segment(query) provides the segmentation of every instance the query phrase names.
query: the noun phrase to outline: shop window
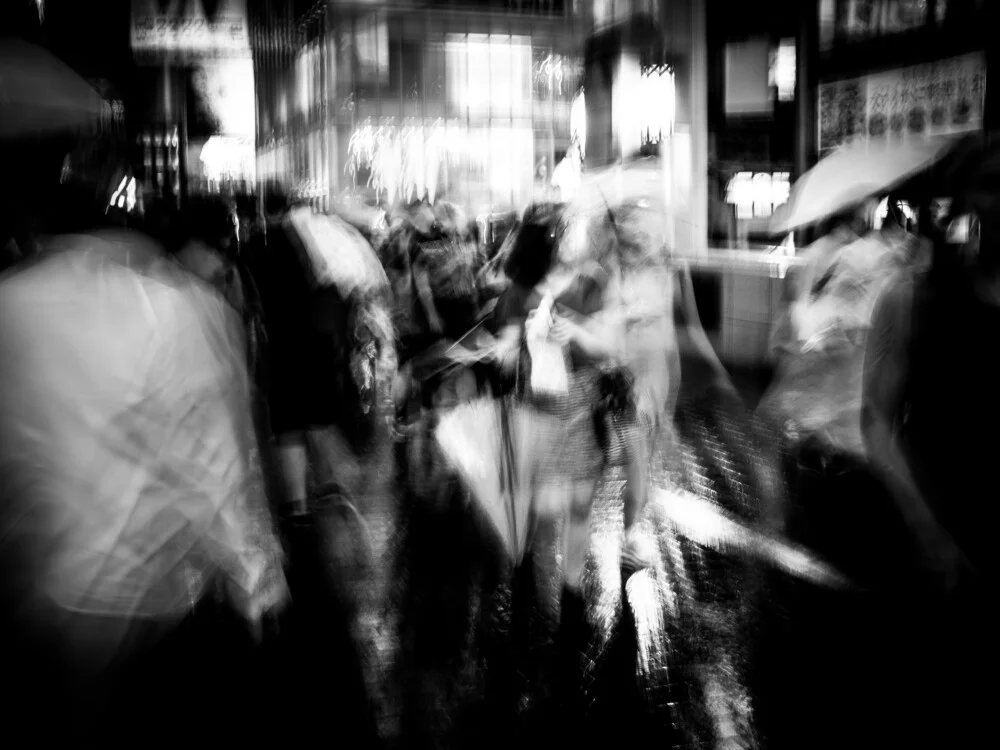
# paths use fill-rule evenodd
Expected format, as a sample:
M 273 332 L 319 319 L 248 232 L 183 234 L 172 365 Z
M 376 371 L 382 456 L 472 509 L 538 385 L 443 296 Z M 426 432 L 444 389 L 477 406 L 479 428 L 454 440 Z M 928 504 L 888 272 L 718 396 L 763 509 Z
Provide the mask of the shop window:
M 530 113 L 532 61 L 530 39 L 526 37 L 489 35 L 450 35 L 446 44 L 449 109 L 454 112 L 466 113 L 473 118 L 494 117 L 525 117 Z
M 356 22 L 354 32 L 354 36 L 358 82 L 370 86 L 384 86 L 388 84 L 389 70 L 389 46 L 388 25 L 384 15 L 374 15 Z
M 769 68 L 769 42 L 765 37 L 746 41 L 725 44 L 725 112 L 727 116 L 752 116 L 771 115 L 773 111 L 773 102 L 768 84 Z

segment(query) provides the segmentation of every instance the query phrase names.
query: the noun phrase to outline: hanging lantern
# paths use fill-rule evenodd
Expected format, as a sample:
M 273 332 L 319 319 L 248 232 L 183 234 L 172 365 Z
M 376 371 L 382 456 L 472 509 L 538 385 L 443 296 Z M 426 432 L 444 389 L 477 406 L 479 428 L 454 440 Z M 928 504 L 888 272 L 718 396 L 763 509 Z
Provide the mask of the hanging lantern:
M 643 66 L 640 85 L 641 99 L 646 105 L 642 110 L 643 118 L 641 125 L 641 142 L 643 146 L 656 145 L 672 135 L 675 121 L 675 84 L 673 68 L 667 65 Z

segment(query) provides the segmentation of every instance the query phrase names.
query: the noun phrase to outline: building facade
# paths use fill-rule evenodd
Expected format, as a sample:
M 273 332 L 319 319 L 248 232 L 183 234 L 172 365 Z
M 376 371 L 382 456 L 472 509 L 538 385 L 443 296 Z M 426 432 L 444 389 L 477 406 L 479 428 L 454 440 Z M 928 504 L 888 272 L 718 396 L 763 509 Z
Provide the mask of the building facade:
M 444 197 L 480 212 L 522 207 L 546 191 L 554 168 L 572 142 L 571 109 L 582 82 L 581 46 L 570 7 L 560 2 L 512 3 L 356 3 L 322 2 L 300 5 L 261 2 L 252 14 L 258 101 L 258 179 L 286 179 L 294 189 L 322 208 L 346 192 L 374 201 Z

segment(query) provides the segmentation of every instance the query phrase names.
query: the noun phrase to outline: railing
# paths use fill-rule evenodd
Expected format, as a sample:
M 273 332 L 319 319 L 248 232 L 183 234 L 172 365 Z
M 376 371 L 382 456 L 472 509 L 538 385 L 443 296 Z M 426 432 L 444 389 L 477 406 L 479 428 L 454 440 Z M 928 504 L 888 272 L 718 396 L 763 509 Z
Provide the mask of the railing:
M 771 278 L 783 278 L 790 269 L 801 268 L 807 263 L 805 258 L 771 250 L 753 251 L 749 250 L 709 249 L 695 255 L 680 254 L 686 259 L 693 269 L 710 272 L 737 272 L 757 276 L 767 276 Z

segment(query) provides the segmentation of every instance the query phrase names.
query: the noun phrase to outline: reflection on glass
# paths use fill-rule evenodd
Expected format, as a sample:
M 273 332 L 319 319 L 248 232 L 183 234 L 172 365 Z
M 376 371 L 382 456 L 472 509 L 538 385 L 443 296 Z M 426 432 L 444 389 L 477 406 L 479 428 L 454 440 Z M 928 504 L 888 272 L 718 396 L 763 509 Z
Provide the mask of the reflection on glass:
M 357 74 L 359 82 L 369 85 L 387 85 L 389 74 L 389 50 L 388 25 L 384 15 L 374 15 L 357 22 L 355 28 L 355 47 L 357 63 Z

